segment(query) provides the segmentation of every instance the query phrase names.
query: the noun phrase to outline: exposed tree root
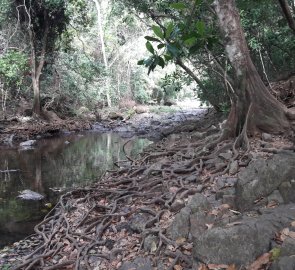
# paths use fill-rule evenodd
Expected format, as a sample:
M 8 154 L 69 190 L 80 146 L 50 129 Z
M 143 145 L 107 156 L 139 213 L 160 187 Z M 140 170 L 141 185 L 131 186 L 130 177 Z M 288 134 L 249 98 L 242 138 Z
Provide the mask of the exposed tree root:
M 144 254 L 145 242 L 150 236 L 156 237 L 155 247 L 148 251 L 156 266 L 158 262 L 164 263 L 168 269 L 173 269 L 178 264 L 188 268 L 192 266 L 191 260 L 181 245 L 167 236 L 166 230 L 175 216 L 174 203 L 178 201 L 185 201 L 191 195 L 201 190 L 209 188 L 217 176 L 228 173 L 231 163 L 236 159 L 242 164 L 247 164 L 250 160 L 246 154 L 250 147 L 245 128 L 236 142 L 228 141 L 221 141 L 219 132 L 196 142 L 192 141 L 190 146 L 181 140 L 169 146 L 169 140 L 160 142 L 148 149 L 139 159 L 135 160 L 127 157 L 129 163 L 125 163 L 116 171 L 108 173 L 94 187 L 75 190 L 63 195 L 55 207 L 35 229 L 36 234 L 42 240 L 40 245 L 14 269 L 68 269 L 93 269 L 98 265 L 103 269 L 115 269 L 123 262 Z M 136 230 L 130 225 L 137 219 L 144 219 Z M 276 149 L 266 148 L 266 152 L 276 152 Z M 187 179 L 192 176 L 196 176 L 196 180 L 192 182 Z M 240 148 L 242 141 L 246 143 L 242 152 Z M 222 160 L 225 153 L 231 157 L 226 160 Z M 202 186 L 198 191 L 196 187 L 196 182 Z M 54 262 L 54 256 L 59 256 L 59 261 Z

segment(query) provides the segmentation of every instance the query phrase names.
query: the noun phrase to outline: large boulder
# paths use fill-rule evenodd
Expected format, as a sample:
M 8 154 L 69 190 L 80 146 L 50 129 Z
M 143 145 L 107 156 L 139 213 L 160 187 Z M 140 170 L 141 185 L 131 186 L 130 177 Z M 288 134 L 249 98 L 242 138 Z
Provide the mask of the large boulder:
M 255 200 L 268 196 L 281 186 L 283 184 L 282 190 L 285 191 L 284 203 L 295 202 L 295 185 L 294 181 L 295 177 L 295 153 L 286 150 L 285 152 L 273 155 L 272 157 L 267 160 L 260 158 L 252 162 L 245 170 L 240 173 L 238 177 L 236 197 L 237 198 L 236 205 L 241 210 L 248 210 L 252 208 Z M 288 186 L 286 190 L 286 185 Z
M 277 232 L 289 225 L 294 218 L 295 214 L 295 204 L 289 204 L 273 209 L 266 209 L 259 217 L 251 217 L 245 216 L 234 226 L 226 227 L 228 226 L 216 227 L 208 230 L 202 233 L 196 232 L 198 233 L 190 232 L 193 236 L 193 242 L 194 246 L 193 251 L 193 255 L 196 260 L 204 263 L 221 264 L 235 264 L 238 266 L 247 265 L 254 261 L 258 257 L 264 253 L 269 251 L 271 242 Z

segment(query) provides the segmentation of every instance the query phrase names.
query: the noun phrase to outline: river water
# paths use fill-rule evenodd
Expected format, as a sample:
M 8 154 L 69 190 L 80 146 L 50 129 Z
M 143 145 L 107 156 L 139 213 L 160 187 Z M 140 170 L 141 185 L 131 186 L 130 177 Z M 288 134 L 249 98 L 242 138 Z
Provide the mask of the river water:
M 114 162 L 120 160 L 126 159 L 122 149 L 124 144 L 130 139 L 122 138 L 117 134 L 104 134 L 92 132 L 77 134 L 70 134 L 65 136 L 53 138 L 41 139 L 34 148 L 25 150 L 20 148 L 0 148 L 0 247 L 10 244 L 25 237 L 33 232 L 33 228 L 49 210 L 45 205 L 49 203 L 54 204 L 62 192 L 78 187 L 86 186 L 98 180 L 104 174 L 106 170 L 114 168 Z M 151 142 L 145 139 L 137 138 L 133 138 L 126 144 L 125 149 L 128 155 L 135 156 L 141 152 Z M 46 198 L 41 202 L 23 201 L 17 198 L 19 192 L 26 189 L 31 190 L 42 194 Z

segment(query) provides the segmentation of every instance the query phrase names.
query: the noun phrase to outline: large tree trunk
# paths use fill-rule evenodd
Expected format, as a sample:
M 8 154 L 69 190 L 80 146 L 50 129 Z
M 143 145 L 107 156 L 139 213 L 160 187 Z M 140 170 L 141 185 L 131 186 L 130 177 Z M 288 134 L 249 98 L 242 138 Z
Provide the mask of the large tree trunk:
M 236 84 L 231 99 L 232 104 L 230 113 L 227 122 L 224 134 L 225 137 L 232 136 L 236 136 L 242 133 L 246 134 L 247 132 L 253 134 L 256 132 L 281 133 L 290 128 L 290 123 L 286 115 L 286 107 L 275 99 L 269 92 L 260 77 L 251 59 L 243 30 L 241 26 L 239 14 L 234 0 L 214 0 L 214 6 L 218 19 L 221 30 L 225 36 L 226 50 L 229 59 L 234 69 Z

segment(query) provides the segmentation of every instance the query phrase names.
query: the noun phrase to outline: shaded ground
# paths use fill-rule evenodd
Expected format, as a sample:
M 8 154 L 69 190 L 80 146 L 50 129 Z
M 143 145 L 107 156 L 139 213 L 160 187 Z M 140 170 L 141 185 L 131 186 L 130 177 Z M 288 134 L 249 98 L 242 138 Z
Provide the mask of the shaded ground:
M 290 176 L 294 175 L 295 167 L 294 147 L 287 138 L 275 137 L 267 134 L 251 140 L 251 151 L 248 153 L 232 151 L 233 142 L 223 142 L 213 148 L 212 143 L 219 135 L 217 128 L 172 135 L 152 145 L 136 160 L 126 156 L 126 160 L 118 163 L 119 169 L 109 173 L 94 186 L 75 190 L 62 196 L 55 208 L 35 230 L 37 234 L 5 250 L 1 256 L 2 264 L 8 269 L 138 269 L 199 269 L 203 270 L 214 269 L 268 269 L 273 265 L 275 270 L 286 270 L 272 262 L 281 255 L 271 255 L 275 248 L 279 249 L 285 261 L 290 260 L 287 264 L 278 260 L 278 265 L 292 266 L 292 259 L 288 252 L 283 253 L 286 244 L 293 246 L 285 241 L 294 237 L 294 199 L 283 193 L 282 185 L 287 185 L 287 190 L 295 191 Z M 266 164 L 271 164 L 272 155 L 279 152 L 286 153 L 291 157 L 283 159 L 285 167 L 278 165 L 286 175 L 264 194 L 258 193 L 249 199 L 251 208 L 244 210 L 240 207 L 236 194 L 242 190 L 237 185 L 242 178 L 237 174 L 245 170 L 256 160 L 271 160 Z M 222 255 L 236 253 L 234 261 L 227 257 L 227 262 Z M 240 255 L 254 248 L 255 252 L 251 252 L 243 259 Z M 256 223 L 260 218 L 263 222 L 258 231 Z M 218 249 L 213 252 L 209 252 L 218 242 Z M 202 246 L 208 249 L 196 248 L 202 240 Z M 276 245 L 270 246 L 271 240 L 275 240 Z M 254 183 L 248 185 L 259 190 Z M 275 197 L 277 189 L 281 196 Z M 261 163 L 258 170 L 264 171 Z M 247 225 L 250 221 L 254 228 Z M 280 205 L 288 208 L 276 208 Z M 231 245 L 232 241 L 238 245 Z M 263 179 L 262 174 L 258 178 Z

